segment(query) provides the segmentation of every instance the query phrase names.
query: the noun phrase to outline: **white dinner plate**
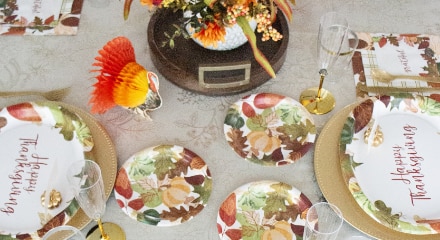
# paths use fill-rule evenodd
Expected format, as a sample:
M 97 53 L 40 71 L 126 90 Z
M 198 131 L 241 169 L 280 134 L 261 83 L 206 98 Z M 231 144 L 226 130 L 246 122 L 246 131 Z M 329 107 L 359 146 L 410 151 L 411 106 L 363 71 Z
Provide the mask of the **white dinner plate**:
M 355 108 L 345 122 L 340 138 L 342 174 L 354 198 L 364 211 L 377 221 L 394 230 L 412 234 L 431 234 L 436 233 L 440 222 L 440 176 L 438 172 L 440 168 L 440 149 L 438 145 L 440 141 L 440 103 L 431 97 L 414 96 L 410 94 L 403 94 L 399 96 L 384 96 L 364 101 Z M 374 136 L 371 132 L 377 132 Z
M 79 208 L 74 199 L 73 193 L 70 189 L 64 173 L 71 162 L 84 159 L 86 154 L 93 149 L 93 139 L 89 129 L 79 116 L 54 102 L 25 102 L 0 109 L 0 153 L 2 165 L 0 169 L 0 216 L 0 237 L 8 237 L 32 239 L 38 239 L 49 228 L 67 223 L 73 216 Z M 61 193 L 62 200 L 58 206 L 52 209 L 46 209 L 41 202 L 41 197 L 46 190 L 55 190 Z

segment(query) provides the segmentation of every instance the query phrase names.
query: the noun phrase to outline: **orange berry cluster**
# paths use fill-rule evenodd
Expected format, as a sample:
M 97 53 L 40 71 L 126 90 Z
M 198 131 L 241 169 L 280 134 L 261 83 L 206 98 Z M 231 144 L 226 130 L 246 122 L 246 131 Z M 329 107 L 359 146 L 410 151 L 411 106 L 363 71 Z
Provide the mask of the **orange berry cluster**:
M 250 10 L 248 6 L 238 5 L 234 5 L 227 8 L 227 15 L 225 21 L 226 24 L 231 25 L 236 24 L 236 18 L 238 17 L 245 16 L 249 16 L 249 10 Z
M 272 27 L 271 16 L 271 15 L 268 10 L 266 10 L 262 13 L 260 13 L 256 15 L 257 27 L 257 31 L 258 33 L 262 33 L 262 41 L 267 41 L 271 39 L 274 41 L 278 41 L 282 39 L 284 37 L 276 29 Z

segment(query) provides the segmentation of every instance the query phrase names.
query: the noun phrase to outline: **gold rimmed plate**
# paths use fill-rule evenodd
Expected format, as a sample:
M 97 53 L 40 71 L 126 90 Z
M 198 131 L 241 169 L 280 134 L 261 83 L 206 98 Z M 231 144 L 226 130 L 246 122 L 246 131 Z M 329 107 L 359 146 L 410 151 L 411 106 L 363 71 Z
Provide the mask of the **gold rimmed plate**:
M 3 201 L 2 208 L 1 233 L 3 237 L 13 238 L 39 239 L 45 232 L 53 227 L 75 221 L 79 208 L 74 199 L 64 175 L 59 173 L 65 172 L 70 161 L 75 161 L 79 159 L 92 158 L 96 150 L 92 136 L 96 129 L 88 127 L 88 121 L 70 110 L 69 107 L 58 103 L 45 101 L 46 102 L 25 102 L 5 107 L 0 112 L 0 134 L 1 154 L 4 158 L 4 166 L 1 170 L 2 182 L 2 197 Z M 43 202 L 42 197 L 47 197 L 44 192 L 53 190 L 61 195 L 59 204 L 48 208 L 44 207 L 44 203 L 48 204 L 48 201 Z
M 364 233 L 376 238 L 381 239 L 433 239 L 440 238 L 438 233 L 434 234 L 418 235 L 405 233 L 400 231 L 394 230 L 382 224 L 374 219 L 362 209 L 356 201 L 348 188 L 342 173 L 340 158 L 340 150 L 338 144 L 328 144 L 339 142 L 343 126 L 352 110 L 362 102 L 358 102 L 347 106 L 334 115 L 326 124 L 321 132 L 319 137 L 316 143 L 314 160 L 315 174 L 320 188 L 326 199 L 339 207 L 343 213 L 345 220 L 353 226 Z
M 373 218 L 387 227 L 399 231 L 412 234 L 432 234 L 436 232 L 440 223 L 440 209 L 437 205 L 440 201 L 440 179 L 438 175 L 440 163 L 437 159 L 440 151 L 434 144 L 440 142 L 440 102 L 432 98 L 408 94 L 400 94 L 400 96 L 383 96 L 367 100 L 358 105 L 347 118 L 342 131 L 340 140 L 342 173 L 349 189 L 357 203 Z

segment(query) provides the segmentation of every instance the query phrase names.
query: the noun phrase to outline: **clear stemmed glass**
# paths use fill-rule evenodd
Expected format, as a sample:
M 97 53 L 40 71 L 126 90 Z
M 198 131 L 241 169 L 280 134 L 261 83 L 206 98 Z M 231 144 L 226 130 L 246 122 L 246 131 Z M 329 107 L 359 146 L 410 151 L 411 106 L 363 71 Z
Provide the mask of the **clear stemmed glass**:
M 323 88 L 324 80 L 328 73 L 328 71 L 336 61 L 340 54 L 342 45 L 346 42 L 348 26 L 347 20 L 342 16 L 335 12 L 328 12 L 320 18 L 317 47 L 318 53 L 318 62 L 320 78 L 319 87 L 315 87 L 304 90 L 301 94 L 300 99 L 301 104 L 305 106 L 308 111 L 314 114 L 324 114 L 329 112 L 335 107 L 335 100 L 333 95 L 327 90 Z
M 75 198 L 78 202 L 81 208 L 86 214 L 90 218 L 94 220 L 98 223 L 99 232 L 95 231 L 90 234 L 87 239 L 120 240 L 125 240 L 125 233 L 119 226 L 113 223 L 102 223 L 101 218 L 105 212 L 106 204 L 106 200 L 103 181 L 100 167 L 96 162 L 89 160 L 81 160 L 73 163 L 68 170 L 67 177 L 75 193 Z

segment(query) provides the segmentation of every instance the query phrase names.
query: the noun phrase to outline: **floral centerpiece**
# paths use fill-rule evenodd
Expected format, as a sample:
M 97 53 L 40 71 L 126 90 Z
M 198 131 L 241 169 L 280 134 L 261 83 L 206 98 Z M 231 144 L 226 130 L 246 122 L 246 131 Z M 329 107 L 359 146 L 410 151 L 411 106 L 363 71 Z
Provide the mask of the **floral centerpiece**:
M 273 79 L 275 76 L 275 72 L 267 59 L 257 46 L 257 37 L 254 31 L 249 24 L 249 19 L 255 19 L 257 23 L 257 31 L 261 36 L 263 42 L 268 40 L 279 41 L 283 36 L 276 29 L 272 27 L 272 23 L 276 20 L 276 16 L 278 9 L 282 11 L 290 22 L 292 19 L 292 10 L 291 5 L 295 5 L 295 0 L 140 0 L 141 4 L 149 6 L 154 9 L 156 8 L 169 9 L 176 13 L 182 15 L 183 22 L 183 26 L 178 26 L 179 30 L 177 35 L 188 34 L 183 30 L 188 24 L 195 30 L 191 37 L 199 39 L 204 45 L 214 45 L 219 41 L 223 41 L 226 33 L 225 28 L 238 24 L 249 42 L 256 60 L 266 71 Z M 133 0 L 125 0 L 124 11 L 124 18 L 127 19 L 129 15 L 131 5 Z M 170 36 L 170 46 L 173 47 L 175 36 Z

